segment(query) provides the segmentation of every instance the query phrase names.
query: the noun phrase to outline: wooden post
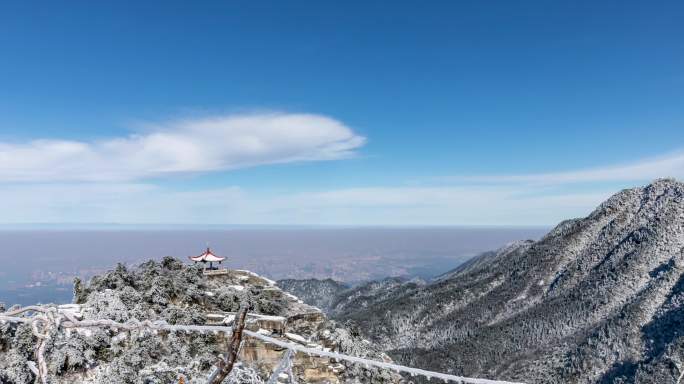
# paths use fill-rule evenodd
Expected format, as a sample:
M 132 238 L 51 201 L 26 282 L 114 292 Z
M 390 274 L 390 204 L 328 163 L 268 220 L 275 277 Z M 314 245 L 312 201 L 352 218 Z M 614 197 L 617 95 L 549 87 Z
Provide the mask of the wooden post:
M 230 373 L 237 359 L 242 338 L 242 332 L 244 328 L 248 308 L 247 304 L 243 304 L 240 309 L 234 322 L 232 335 L 229 347 L 228 354 L 225 359 L 220 359 L 217 365 L 217 369 L 213 372 L 208 381 L 208 384 L 220 384 Z

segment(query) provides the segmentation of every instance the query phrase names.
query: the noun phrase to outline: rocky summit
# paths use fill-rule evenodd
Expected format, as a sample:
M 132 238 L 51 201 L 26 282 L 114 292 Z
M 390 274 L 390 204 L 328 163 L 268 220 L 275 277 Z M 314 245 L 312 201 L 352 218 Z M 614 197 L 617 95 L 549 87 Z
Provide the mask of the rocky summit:
M 376 282 L 340 293 L 328 311 L 339 320 L 354 320 L 364 334 L 400 363 L 468 376 L 537 383 L 679 383 L 684 375 L 684 184 L 673 180 L 659 180 L 648 186 L 621 191 L 602 204 L 586 218 L 564 221 L 539 241 L 518 241 L 494 252 L 486 253 L 424 285 L 393 280 Z
M 252 307 L 246 322 L 246 329 L 293 343 L 378 360 L 391 361 L 385 354 L 360 337 L 359 332 L 329 321 L 322 312 L 280 289 L 274 282 L 248 271 L 232 270 L 206 271 L 171 258 L 158 262 L 150 261 L 130 270 L 121 265 L 111 272 L 95 277 L 87 284 L 75 281 L 74 304 L 65 306 L 74 316 L 84 320 L 107 319 L 123 323 L 147 320 L 186 325 L 231 325 L 241 304 Z M 47 343 L 45 355 L 51 384 L 120 383 L 179 383 L 205 383 L 220 355 L 226 353 L 230 335 L 222 332 L 212 333 L 151 331 L 93 328 L 68 331 L 64 329 L 55 330 Z M 278 376 L 278 383 L 395 383 L 401 379 L 395 374 L 353 365 L 329 359 L 297 353 L 293 361 L 293 378 L 284 373 Z M 6 322 L 0 326 L 0 384 L 27 384 L 36 381 L 28 363 L 35 360 L 36 339 L 29 325 Z M 286 351 L 276 346 L 247 337 L 240 350 L 239 361 L 225 383 L 261 383 L 266 381 L 284 357 Z

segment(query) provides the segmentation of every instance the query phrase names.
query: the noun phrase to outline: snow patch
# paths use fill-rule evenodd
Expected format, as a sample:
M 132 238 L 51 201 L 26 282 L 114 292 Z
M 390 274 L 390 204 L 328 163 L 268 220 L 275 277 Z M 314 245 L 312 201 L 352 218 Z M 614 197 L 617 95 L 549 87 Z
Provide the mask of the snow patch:
M 244 273 L 249 275 L 255 277 L 262 279 L 268 283 L 269 285 L 274 286 L 276 285 L 275 281 L 271 280 L 260 275 L 251 271 L 245 270 L 235 270 L 238 272 Z
M 285 335 L 285 337 L 291 340 L 299 343 L 303 345 L 307 345 L 307 340 L 303 337 L 299 335 L 291 333 L 287 333 L 287 332 L 283 335 Z

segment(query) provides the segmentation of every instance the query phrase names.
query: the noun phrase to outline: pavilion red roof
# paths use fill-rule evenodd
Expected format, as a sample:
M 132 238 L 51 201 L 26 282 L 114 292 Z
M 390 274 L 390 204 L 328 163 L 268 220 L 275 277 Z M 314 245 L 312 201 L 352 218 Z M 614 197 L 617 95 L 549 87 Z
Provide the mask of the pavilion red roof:
M 192 256 L 188 258 L 191 260 L 197 262 L 218 262 L 222 261 L 226 259 L 225 257 L 221 257 L 214 254 L 212 252 L 210 248 L 207 248 L 205 252 L 203 254 L 196 256 Z

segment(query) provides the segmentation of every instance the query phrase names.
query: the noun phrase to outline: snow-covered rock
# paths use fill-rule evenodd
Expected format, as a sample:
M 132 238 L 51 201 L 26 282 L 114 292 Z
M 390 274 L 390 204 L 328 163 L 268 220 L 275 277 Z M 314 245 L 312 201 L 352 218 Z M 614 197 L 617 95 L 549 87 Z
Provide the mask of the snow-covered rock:
M 121 265 L 111 272 L 95 277 L 86 285 L 79 281 L 75 286 L 76 303 L 59 308 L 87 320 L 108 319 L 120 322 L 148 320 L 187 325 L 231 325 L 241 303 L 251 307 L 245 328 L 286 341 L 296 340 L 323 348 L 323 343 L 344 353 L 338 344 L 318 335 L 325 330 L 329 336 L 338 326 L 329 322 L 320 311 L 293 298 L 281 290 L 270 280 L 248 271 L 221 270 L 205 273 L 200 269 L 167 257 L 160 263 L 151 261 L 131 270 Z M 181 375 L 187 383 L 205 383 L 219 355 L 225 353 L 230 334 L 223 332 L 207 333 L 136 330 L 131 332 L 113 329 L 89 328 L 54 332 L 46 347 L 46 356 L 51 384 L 138 383 L 176 383 Z M 25 361 L 33 361 L 37 341 L 28 324 L 7 323 L 0 325 L 0 384 L 26 384 L 35 382 L 35 375 Z M 247 337 L 244 341 L 239 363 L 226 382 L 235 384 L 264 383 L 281 360 L 282 348 Z M 358 378 L 328 369 L 329 359 L 298 354 L 294 358 L 293 372 L 301 383 L 398 382 L 397 375 L 390 375 L 384 382 L 369 378 L 378 375 L 360 372 Z

